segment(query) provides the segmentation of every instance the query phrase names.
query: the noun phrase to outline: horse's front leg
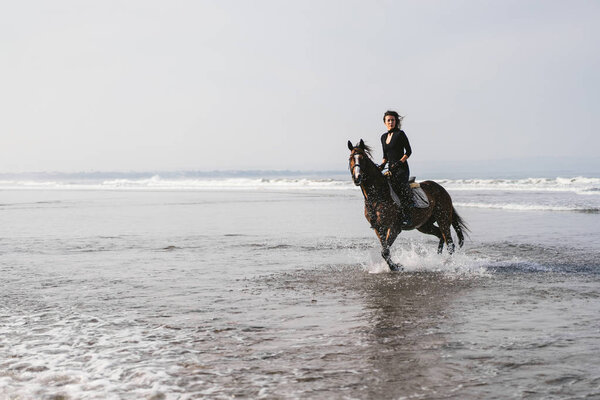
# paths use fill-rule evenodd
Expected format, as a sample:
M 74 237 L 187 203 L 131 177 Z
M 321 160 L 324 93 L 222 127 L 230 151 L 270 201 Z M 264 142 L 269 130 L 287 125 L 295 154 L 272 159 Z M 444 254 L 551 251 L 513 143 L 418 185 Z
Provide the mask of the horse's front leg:
M 386 229 L 379 229 L 376 231 L 382 246 L 382 250 L 381 254 L 387 263 L 391 271 L 402 271 L 403 267 L 399 264 L 394 263 L 391 258 L 390 248 L 399 234 L 399 232 L 391 228 Z

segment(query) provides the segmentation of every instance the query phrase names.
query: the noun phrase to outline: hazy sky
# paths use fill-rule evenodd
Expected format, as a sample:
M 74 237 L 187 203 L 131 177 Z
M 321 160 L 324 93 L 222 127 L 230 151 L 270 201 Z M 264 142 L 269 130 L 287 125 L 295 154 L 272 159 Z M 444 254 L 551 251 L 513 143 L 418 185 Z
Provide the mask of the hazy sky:
M 383 112 L 390 108 L 406 115 L 404 126 L 414 150 L 413 161 L 424 163 L 433 160 L 490 160 L 517 157 L 597 157 L 600 144 L 596 118 L 600 116 L 600 1 L 450 1 L 166 1 L 1 1 L 0 7 L 0 172 L 33 171 L 275 169 L 345 169 L 347 164 L 347 140 L 363 139 L 374 146 L 379 160 Z

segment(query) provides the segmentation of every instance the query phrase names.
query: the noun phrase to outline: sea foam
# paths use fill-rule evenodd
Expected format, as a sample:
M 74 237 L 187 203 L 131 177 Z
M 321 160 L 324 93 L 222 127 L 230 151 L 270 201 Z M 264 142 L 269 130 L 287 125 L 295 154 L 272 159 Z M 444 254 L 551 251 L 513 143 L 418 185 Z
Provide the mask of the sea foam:
M 97 179 L 96 175 L 78 175 L 76 179 L 62 179 L 53 175 L 51 179 L 46 179 L 42 176 L 35 179 L 8 179 L 0 180 L 0 189 L 13 189 L 104 190 L 261 190 L 269 189 L 280 190 L 357 190 L 349 176 L 339 175 L 332 177 L 308 177 L 308 172 L 306 177 L 263 177 L 259 176 L 249 177 L 188 177 L 184 175 L 180 177 L 155 175 L 143 177 L 136 174 L 115 179 Z M 573 192 L 579 194 L 600 195 L 600 178 L 577 177 L 506 179 L 432 179 L 451 191 L 532 191 Z
M 508 210 L 521 211 L 563 211 L 595 213 L 600 212 L 600 208 L 596 207 L 578 206 L 547 205 L 541 204 L 529 204 L 507 203 L 494 203 L 472 202 L 457 202 L 453 204 L 458 207 L 465 207 Z

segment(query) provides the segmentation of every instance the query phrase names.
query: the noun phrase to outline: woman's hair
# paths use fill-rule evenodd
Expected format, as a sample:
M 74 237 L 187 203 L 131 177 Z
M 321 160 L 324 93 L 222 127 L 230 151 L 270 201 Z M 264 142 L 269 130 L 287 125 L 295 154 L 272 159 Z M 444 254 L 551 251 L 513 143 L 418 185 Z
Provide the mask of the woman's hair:
M 393 116 L 396 120 L 396 126 L 394 126 L 398 129 L 400 129 L 402 121 L 404 117 L 399 115 L 396 111 L 393 111 L 390 110 L 386 111 L 383 117 L 383 121 L 385 122 L 385 117 L 388 116 Z

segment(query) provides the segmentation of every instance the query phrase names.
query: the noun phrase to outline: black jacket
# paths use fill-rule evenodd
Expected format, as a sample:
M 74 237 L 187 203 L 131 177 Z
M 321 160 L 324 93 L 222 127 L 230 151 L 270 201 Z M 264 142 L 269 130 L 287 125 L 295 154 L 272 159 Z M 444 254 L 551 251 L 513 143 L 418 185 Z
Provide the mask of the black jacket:
M 381 137 L 381 141 L 383 150 L 383 156 L 388 162 L 390 167 L 397 163 L 405 154 L 409 157 L 412 153 L 411 147 L 407 137 L 404 131 L 398 129 L 394 129 L 394 133 L 391 140 L 389 144 L 386 143 L 388 132 L 384 133 Z

